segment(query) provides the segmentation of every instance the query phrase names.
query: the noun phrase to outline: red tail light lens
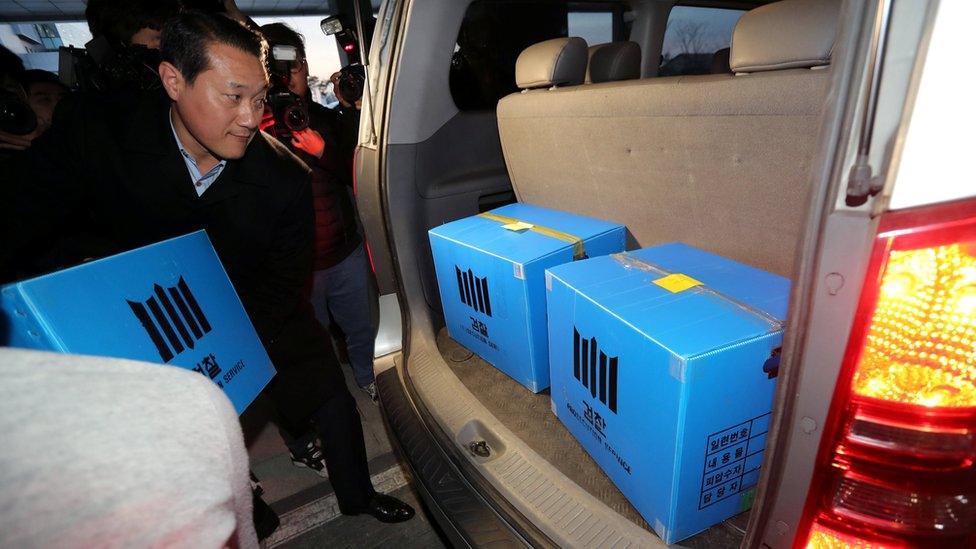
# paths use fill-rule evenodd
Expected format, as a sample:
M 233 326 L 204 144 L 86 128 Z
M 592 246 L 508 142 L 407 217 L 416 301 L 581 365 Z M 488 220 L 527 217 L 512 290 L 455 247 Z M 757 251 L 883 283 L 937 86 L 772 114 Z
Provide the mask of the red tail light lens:
M 888 255 L 877 301 L 861 356 L 855 368 L 853 392 L 860 396 L 927 407 L 976 407 L 976 363 L 974 359 L 976 337 L 976 247 L 969 242 L 908 250 L 891 250 Z
M 818 523 L 813 525 L 807 549 L 902 549 L 907 546 L 900 543 L 874 539 L 869 540 L 831 529 Z
M 976 547 L 976 309 L 976 200 L 888 214 L 883 218 L 818 455 L 816 469 L 795 546 L 811 548 L 846 547 Z

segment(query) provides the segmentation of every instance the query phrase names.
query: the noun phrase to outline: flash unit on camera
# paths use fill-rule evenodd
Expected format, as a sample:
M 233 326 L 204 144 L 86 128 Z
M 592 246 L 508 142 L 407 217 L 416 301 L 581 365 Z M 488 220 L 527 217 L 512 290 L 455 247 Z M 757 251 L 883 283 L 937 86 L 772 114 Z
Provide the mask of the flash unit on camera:
M 338 17 L 332 16 L 322 20 L 320 24 L 320 28 L 325 35 L 333 35 L 343 31 L 343 26 L 341 21 Z
M 285 45 L 274 45 L 272 51 L 272 56 L 275 61 L 295 61 L 298 57 L 297 48 L 293 46 Z

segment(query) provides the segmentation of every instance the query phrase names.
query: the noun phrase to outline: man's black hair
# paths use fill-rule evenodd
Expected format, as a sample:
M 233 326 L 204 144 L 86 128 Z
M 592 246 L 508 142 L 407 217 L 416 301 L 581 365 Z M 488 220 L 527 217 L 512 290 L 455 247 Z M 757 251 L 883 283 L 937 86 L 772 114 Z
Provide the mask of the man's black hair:
M 199 74 L 210 68 L 210 61 L 208 55 L 208 46 L 218 44 L 228 45 L 258 58 L 263 67 L 266 63 L 267 43 L 262 35 L 227 17 L 220 15 L 211 15 L 200 12 L 188 12 L 179 15 L 169 21 L 163 30 L 160 49 L 161 59 L 174 65 L 191 85 Z
M 58 85 L 66 90 L 69 88 L 62 83 L 57 75 L 51 72 L 37 69 L 27 70 L 20 74 L 18 78 L 19 82 L 27 93 L 30 93 L 30 88 L 35 84 L 45 83 Z
M 86 9 L 86 18 L 93 37 L 104 36 L 114 45 L 129 46 L 133 36 L 141 29 L 146 28 L 162 30 L 167 20 L 180 12 L 180 3 L 176 0 L 90 0 Z
M 86 5 L 85 16 L 89 29 L 90 33 L 94 38 L 104 34 L 103 27 L 104 27 L 103 14 L 106 9 L 109 5 L 109 0 L 88 0 Z
M 277 45 L 281 45 L 294 46 L 302 58 L 306 58 L 305 51 L 304 40 L 303 36 L 284 23 L 271 23 L 260 27 L 260 31 L 264 36 L 270 46 Z

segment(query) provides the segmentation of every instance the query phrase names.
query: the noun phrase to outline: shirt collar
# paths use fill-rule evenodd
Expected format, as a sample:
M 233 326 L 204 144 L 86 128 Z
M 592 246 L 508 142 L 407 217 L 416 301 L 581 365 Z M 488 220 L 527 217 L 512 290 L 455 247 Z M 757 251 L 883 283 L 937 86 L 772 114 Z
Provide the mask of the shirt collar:
M 197 162 L 193 156 L 187 151 L 180 138 L 175 128 L 175 125 L 173 121 L 173 113 L 171 107 L 168 117 L 171 129 L 179 150 L 190 168 L 189 162 L 191 163 L 196 172 L 199 173 L 199 167 Z M 222 171 L 227 164 L 227 160 L 222 160 L 203 176 L 214 173 L 216 171 Z M 191 169 L 191 175 L 196 179 L 199 177 L 192 172 L 195 171 Z

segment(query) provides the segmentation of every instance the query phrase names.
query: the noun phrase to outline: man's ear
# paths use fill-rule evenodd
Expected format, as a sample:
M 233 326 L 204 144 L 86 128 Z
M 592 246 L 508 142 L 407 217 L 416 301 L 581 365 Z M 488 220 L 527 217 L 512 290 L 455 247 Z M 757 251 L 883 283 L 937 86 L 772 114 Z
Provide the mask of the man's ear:
M 182 93 L 186 86 L 185 80 L 181 72 L 172 64 L 166 61 L 162 61 L 159 66 L 158 71 L 163 86 L 171 100 L 176 101 Z

